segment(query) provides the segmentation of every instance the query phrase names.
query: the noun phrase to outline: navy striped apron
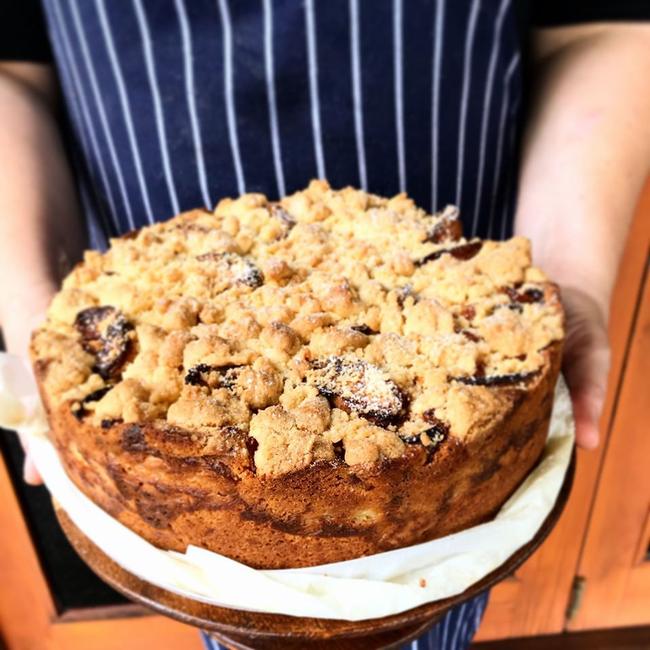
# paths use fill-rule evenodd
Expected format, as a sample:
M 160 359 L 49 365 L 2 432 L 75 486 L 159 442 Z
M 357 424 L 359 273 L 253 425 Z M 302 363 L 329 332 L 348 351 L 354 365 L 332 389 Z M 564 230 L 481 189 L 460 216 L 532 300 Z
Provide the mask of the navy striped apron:
M 521 36 L 513 0 L 117 0 L 43 0 L 47 24 L 64 95 L 71 136 L 71 147 L 91 245 L 104 250 L 107 238 L 199 206 L 213 207 L 221 197 L 254 191 L 275 198 L 303 187 L 314 177 L 327 178 L 334 187 L 352 184 L 385 196 L 406 191 L 423 207 L 430 211 L 451 203 L 459 204 L 466 234 L 500 238 L 511 234 L 523 94 Z M 469 643 L 484 611 L 486 596 L 456 609 L 410 648 L 465 648 Z

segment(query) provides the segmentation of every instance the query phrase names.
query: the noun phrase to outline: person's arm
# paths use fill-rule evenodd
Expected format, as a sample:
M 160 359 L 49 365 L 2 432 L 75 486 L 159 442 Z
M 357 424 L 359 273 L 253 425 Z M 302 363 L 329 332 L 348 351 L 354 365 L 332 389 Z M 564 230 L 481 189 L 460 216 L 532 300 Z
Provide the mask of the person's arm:
M 56 100 L 56 80 L 49 66 L 40 64 L 0 62 L 0 197 L 0 273 L 2 289 L 0 293 L 0 323 L 7 351 L 26 355 L 31 330 L 41 319 L 50 299 L 57 288 L 64 271 L 79 258 L 84 245 L 83 230 L 72 177 L 59 132 L 55 110 Z M 30 462 L 25 466 L 25 476 L 29 483 L 39 481 Z
M 578 443 L 587 448 L 598 445 L 598 419 L 603 406 L 609 362 L 609 353 L 606 328 L 612 289 L 628 229 L 641 190 L 650 170 L 650 25 L 613 23 L 539 30 L 534 37 L 534 94 L 525 137 L 515 231 L 532 239 L 535 262 L 560 284 L 568 318 L 568 329 L 563 370 L 573 397 Z

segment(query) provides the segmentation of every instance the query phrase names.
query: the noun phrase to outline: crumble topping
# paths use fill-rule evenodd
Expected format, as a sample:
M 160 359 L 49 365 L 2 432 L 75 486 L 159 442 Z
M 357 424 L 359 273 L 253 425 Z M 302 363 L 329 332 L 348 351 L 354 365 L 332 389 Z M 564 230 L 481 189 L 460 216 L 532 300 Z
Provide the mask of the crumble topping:
M 106 428 L 118 423 L 145 423 L 193 433 L 209 448 L 224 448 L 224 440 L 241 439 L 235 448 L 250 455 L 251 467 L 260 475 L 281 475 L 321 461 L 363 464 L 399 457 L 414 443 L 432 450 L 451 438 L 463 440 L 480 432 L 507 410 L 513 390 L 533 380 L 545 363 L 544 348 L 563 337 L 563 314 L 556 289 L 531 262 L 529 241 L 517 236 L 505 242 L 464 240 L 457 209 L 449 206 L 433 216 L 422 211 L 404 193 L 388 199 L 350 188 L 333 191 L 325 181 L 313 181 L 306 189 L 274 203 L 257 193 L 220 201 L 214 211 L 194 210 L 113 241 L 105 255 L 91 250 L 67 278 L 49 308 L 47 322 L 33 336 L 32 355 L 43 371 L 43 387 L 54 407 L 66 403 L 79 420 Z

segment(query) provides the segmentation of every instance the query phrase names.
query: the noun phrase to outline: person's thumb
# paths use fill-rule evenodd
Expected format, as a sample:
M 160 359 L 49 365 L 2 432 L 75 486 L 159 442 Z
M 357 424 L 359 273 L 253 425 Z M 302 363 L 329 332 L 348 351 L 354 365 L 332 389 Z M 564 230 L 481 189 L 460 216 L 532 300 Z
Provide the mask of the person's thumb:
M 563 372 L 569 388 L 573 404 L 576 427 L 576 440 L 579 446 L 586 448 L 596 448 L 599 441 L 599 421 L 605 398 L 610 360 L 609 345 L 604 317 L 596 301 L 585 293 L 576 289 L 565 289 L 562 294 L 567 316 L 567 332 L 563 364 Z

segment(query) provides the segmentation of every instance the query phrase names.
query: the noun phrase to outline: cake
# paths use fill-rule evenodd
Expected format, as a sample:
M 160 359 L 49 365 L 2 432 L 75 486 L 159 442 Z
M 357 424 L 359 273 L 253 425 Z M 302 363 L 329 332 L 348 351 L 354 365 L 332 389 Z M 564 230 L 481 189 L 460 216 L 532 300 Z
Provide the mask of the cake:
M 222 200 L 213 211 L 197 209 L 112 240 L 108 252 L 90 251 L 66 279 L 49 307 L 46 322 L 32 335 L 32 360 L 51 427 L 50 436 L 72 481 L 97 505 L 157 547 L 182 551 L 190 544 L 209 549 L 256 568 L 303 567 L 339 561 L 428 541 L 489 520 L 526 477 L 544 450 L 563 340 L 563 313 L 557 288 L 531 261 L 530 243 L 520 236 L 502 242 L 465 239 L 454 206 L 430 216 L 403 193 L 387 199 L 350 188 L 333 191 L 325 181 L 312 181 L 308 188 L 273 203 L 260 193 Z

